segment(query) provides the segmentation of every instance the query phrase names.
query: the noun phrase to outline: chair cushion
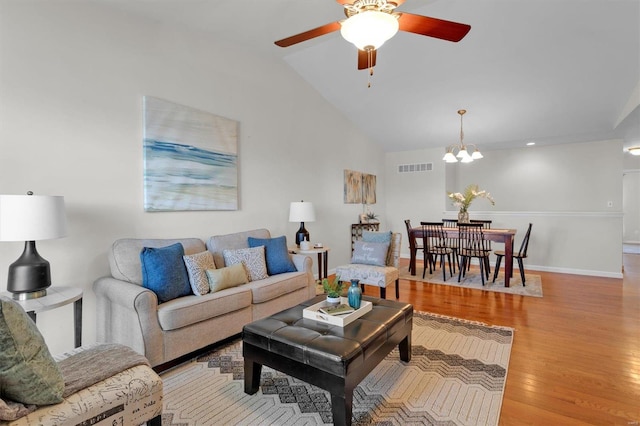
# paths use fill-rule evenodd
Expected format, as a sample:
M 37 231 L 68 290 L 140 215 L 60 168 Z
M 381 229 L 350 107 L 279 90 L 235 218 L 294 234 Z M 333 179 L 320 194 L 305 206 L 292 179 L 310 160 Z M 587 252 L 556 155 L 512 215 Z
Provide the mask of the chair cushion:
M 289 272 L 296 272 L 297 270 L 289 254 L 287 246 L 286 238 L 283 234 L 283 236 L 272 238 L 259 238 L 249 237 L 248 240 L 249 247 L 265 246 L 265 256 L 268 275 L 274 275 Z
M 362 241 L 366 242 L 389 243 L 391 242 L 392 233 L 390 232 L 363 231 L 362 237 Z
M 20 403 L 41 405 L 61 403 L 64 390 L 64 379 L 57 364 L 51 355 L 43 338 L 35 324 L 21 307 L 14 301 L 5 297 L 0 297 L 0 396 Z
M 216 292 L 228 288 L 234 287 L 249 282 L 249 279 L 245 267 L 241 262 L 240 263 L 226 267 L 217 269 L 211 269 L 206 271 L 211 292 Z
M 187 269 L 190 285 L 192 290 L 195 295 L 202 295 L 208 293 L 210 290 L 210 286 L 206 271 L 215 269 L 216 267 L 211 253 L 207 250 L 196 254 L 182 256 Z
M 264 246 L 259 246 L 259 247 L 230 250 L 223 250 L 224 261 L 226 266 L 242 263 L 247 270 L 250 281 L 260 280 L 268 277 L 264 252 Z
M 339 276 L 341 281 L 349 281 L 357 278 L 361 284 L 368 284 L 386 288 L 388 284 L 391 284 L 399 278 L 399 271 L 397 268 L 389 266 L 383 266 L 385 267 L 360 264 L 351 264 L 347 265 L 336 267 L 336 275 Z
M 352 256 L 351 263 L 356 264 L 362 264 L 378 266 L 384 266 L 386 265 L 389 243 L 356 241 L 354 244 L 354 251 Z

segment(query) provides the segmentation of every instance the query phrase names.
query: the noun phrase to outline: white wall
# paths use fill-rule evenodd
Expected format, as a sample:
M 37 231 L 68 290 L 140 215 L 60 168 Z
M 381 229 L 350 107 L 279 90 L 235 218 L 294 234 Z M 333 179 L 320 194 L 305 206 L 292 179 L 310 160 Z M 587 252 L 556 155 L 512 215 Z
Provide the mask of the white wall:
M 1 1 L 0 8 L 0 194 L 24 194 L 29 189 L 40 195 L 65 195 L 68 220 L 68 236 L 64 239 L 37 242 L 40 253 L 51 262 L 53 286 L 75 286 L 84 289 L 84 343 L 95 341 L 95 300 L 91 284 L 97 277 L 108 274 L 107 249 L 115 239 L 125 237 L 202 237 L 266 226 L 274 236 L 285 234 L 291 243 L 299 224 L 288 222 L 288 202 L 302 200 L 315 202 L 317 222 L 306 224 L 313 240 L 332 246 L 329 258 L 330 268 L 348 261 L 350 254 L 350 225 L 361 211 L 361 205 L 343 205 L 343 168 L 377 174 L 379 189 L 384 187 L 384 158 L 382 152 L 283 63 L 211 38 L 207 34 L 188 33 L 129 16 L 90 2 L 53 2 L 43 1 Z M 144 213 L 143 206 L 142 165 L 142 95 L 154 96 L 237 120 L 239 124 L 239 211 Z M 73 344 L 72 305 L 40 314 L 38 324 L 54 354 L 70 349 Z M 22 252 L 22 242 L 0 244 L 0 292 L 6 289 L 6 269 Z M 384 191 L 378 190 L 378 203 L 385 205 Z
M 623 176 L 623 211 L 624 215 L 623 224 L 623 242 L 640 244 L 640 156 L 633 156 L 625 151 L 623 165 L 624 169 Z
M 534 223 L 526 266 L 530 269 L 613 277 L 621 277 L 622 254 L 621 241 L 622 219 L 622 141 L 603 141 L 588 143 L 514 149 L 484 152 L 485 158 L 469 164 L 447 164 L 442 161 L 443 149 L 390 153 L 386 153 L 387 214 L 397 229 L 404 229 L 403 219 L 411 219 L 414 225 L 421 220 L 440 220 L 444 217 L 456 217 L 457 211 L 447 198 L 447 192 L 462 192 L 467 185 L 474 183 L 491 193 L 496 202 L 495 208 L 485 199 L 476 199 L 469 210 L 472 218 L 493 220 L 493 228 L 517 228 L 516 243 L 517 250 L 529 222 Z M 397 164 L 433 161 L 433 172 L 397 174 Z M 408 258 L 408 244 L 404 243 L 402 253 Z M 613 206 L 608 208 L 608 201 L 612 201 Z

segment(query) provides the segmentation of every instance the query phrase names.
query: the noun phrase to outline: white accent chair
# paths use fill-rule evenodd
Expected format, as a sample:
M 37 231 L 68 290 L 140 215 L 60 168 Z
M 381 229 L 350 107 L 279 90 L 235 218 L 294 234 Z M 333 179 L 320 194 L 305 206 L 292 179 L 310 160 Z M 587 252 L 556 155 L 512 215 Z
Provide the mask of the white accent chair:
M 380 298 L 386 298 L 386 288 L 395 282 L 396 290 L 396 299 L 399 299 L 399 265 L 401 238 L 401 233 L 392 233 L 391 240 L 387 255 L 386 266 L 378 266 L 363 264 L 352 263 L 345 265 L 336 267 L 336 276 L 339 276 L 341 281 L 350 281 L 353 279 L 358 279 L 363 289 L 365 284 L 380 287 Z

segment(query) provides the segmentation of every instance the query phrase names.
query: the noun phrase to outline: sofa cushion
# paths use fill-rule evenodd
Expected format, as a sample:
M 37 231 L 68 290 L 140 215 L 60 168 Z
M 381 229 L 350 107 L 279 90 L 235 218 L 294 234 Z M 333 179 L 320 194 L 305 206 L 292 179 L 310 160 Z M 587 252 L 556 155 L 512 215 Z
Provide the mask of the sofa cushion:
M 297 270 L 289 254 L 287 246 L 286 238 L 283 234 L 283 236 L 272 238 L 259 238 L 249 237 L 248 240 L 249 247 L 253 247 L 264 246 L 267 270 L 269 276 L 289 272 L 295 272 Z
M 43 338 L 35 324 L 21 307 L 14 301 L 5 297 L 0 297 L 0 396 L 20 403 L 41 405 L 61 403 L 64 390 L 64 380 L 57 364 L 51 355 Z
M 207 270 L 206 273 L 210 287 L 210 292 L 216 292 L 228 288 L 234 287 L 242 284 L 246 284 L 249 280 L 245 267 L 241 262 L 224 268 Z
M 218 235 L 210 237 L 206 245 L 208 250 L 212 252 L 216 266 L 219 268 L 225 266 L 229 266 L 224 263 L 223 249 L 230 249 L 249 248 L 248 241 L 248 237 L 261 238 L 270 238 L 270 232 L 266 229 L 256 229 L 254 230 L 246 231 L 223 235 Z
M 115 278 L 124 281 L 130 282 L 138 285 L 142 285 L 142 276 L 140 254 L 141 250 L 145 247 L 164 247 L 178 242 L 183 245 L 185 254 L 189 255 L 205 251 L 206 249 L 204 242 L 196 238 L 172 239 L 137 239 L 128 238 L 116 240 L 112 245 L 108 253 L 111 275 Z
M 205 251 L 191 255 L 185 255 L 183 258 L 188 274 L 190 284 L 193 294 L 198 295 L 202 295 L 207 293 L 210 291 L 209 282 L 206 272 L 208 270 L 212 270 L 216 268 L 211 252 L 205 249 Z
M 157 295 L 159 303 L 163 303 L 176 298 L 191 294 L 191 289 L 188 275 L 185 264 L 183 260 L 184 252 L 183 246 L 178 242 L 169 246 L 160 248 L 144 247 L 140 254 L 142 269 L 143 283 L 143 287 L 150 289 Z
M 356 264 L 362 264 L 378 266 L 384 266 L 386 265 L 389 243 L 356 241 L 354 244 L 354 250 L 351 263 Z
M 243 309 L 251 306 L 252 298 L 251 290 L 245 285 L 236 287 L 230 288 L 221 291 L 200 296 L 192 295 L 170 301 L 158 307 L 158 318 L 161 328 L 165 331 L 175 330 L 213 318 Z
M 255 304 L 264 303 L 300 289 L 307 287 L 308 283 L 306 273 L 302 272 L 292 272 L 271 276 L 263 280 L 251 282 L 241 287 L 251 289 L 252 295 L 252 302 Z
M 248 272 L 249 280 L 252 281 L 260 280 L 268 277 L 264 252 L 264 246 L 259 247 L 238 249 L 232 250 L 223 250 L 223 254 L 225 261 L 225 265 L 230 266 L 235 264 L 242 263 Z

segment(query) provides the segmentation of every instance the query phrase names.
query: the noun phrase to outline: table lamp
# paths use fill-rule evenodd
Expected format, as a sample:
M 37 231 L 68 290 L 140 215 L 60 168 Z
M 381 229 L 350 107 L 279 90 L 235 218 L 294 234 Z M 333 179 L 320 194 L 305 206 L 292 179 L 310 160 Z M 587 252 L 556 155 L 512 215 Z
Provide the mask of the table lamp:
M 305 240 L 309 241 L 309 233 L 304 226 L 304 222 L 311 222 L 315 221 L 315 214 L 312 202 L 306 202 L 303 201 L 299 202 L 291 202 L 290 207 L 289 222 L 300 222 L 300 227 L 296 233 L 296 245 L 300 247 L 300 242 Z
M 40 297 L 46 295 L 46 290 L 51 284 L 50 267 L 49 262 L 40 256 L 36 249 L 35 241 L 40 240 L 60 238 L 66 235 L 66 223 L 64 201 L 64 196 L 43 196 L 35 195 L 30 191 L 25 195 L 0 195 L 0 241 L 25 241 L 24 252 L 9 268 L 7 284 L 7 291 L 13 293 L 13 299 L 22 300 Z

